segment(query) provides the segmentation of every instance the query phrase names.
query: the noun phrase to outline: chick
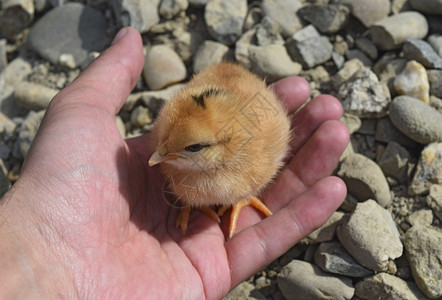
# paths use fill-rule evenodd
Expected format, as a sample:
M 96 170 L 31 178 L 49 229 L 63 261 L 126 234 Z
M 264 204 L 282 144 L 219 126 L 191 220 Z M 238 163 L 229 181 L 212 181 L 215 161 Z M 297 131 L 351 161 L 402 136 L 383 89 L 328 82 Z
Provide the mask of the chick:
M 177 226 L 185 232 L 191 208 L 198 208 L 216 219 L 231 207 L 229 238 L 233 236 L 240 211 L 246 205 L 251 205 L 269 216 L 273 213 L 256 197 L 273 179 L 283 164 L 283 160 L 287 152 L 290 139 L 290 121 L 285 110 L 271 90 L 267 88 L 265 82 L 241 66 L 231 63 L 222 63 L 210 67 L 192 78 L 186 86 L 173 98 L 165 104 L 158 116 L 152 131 L 155 150 L 149 161 L 150 166 L 159 165 L 168 183 L 168 188 L 176 195 L 183 205 L 177 219 Z M 213 211 L 212 207 L 219 207 L 218 214 Z

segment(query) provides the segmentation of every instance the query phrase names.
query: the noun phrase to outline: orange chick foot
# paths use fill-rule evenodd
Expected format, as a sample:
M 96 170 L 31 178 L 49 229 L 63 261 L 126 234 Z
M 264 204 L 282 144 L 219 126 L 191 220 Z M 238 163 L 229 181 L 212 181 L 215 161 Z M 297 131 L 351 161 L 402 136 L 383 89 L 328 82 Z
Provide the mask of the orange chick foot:
M 183 234 L 185 234 L 188 226 L 188 222 L 192 207 L 188 206 L 180 209 L 176 222 L 176 227 L 181 229 Z M 218 214 L 215 211 L 208 207 L 200 207 L 202 208 L 198 208 L 207 215 L 214 220 L 219 223 L 220 221 Z
M 233 205 L 232 210 L 230 217 L 229 232 L 229 238 L 232 238 L 236 230 L 237 223 L 240 211 L 245 206 L 250 205 L 265 214 L 267 217 L 272 215 L 272 212 L 257 198 L 252 195 L 249 199 L 245 199 L 240 201 Z M 218 211 L 218 215 L 222 216 L 230 207 L 228 206 L 222 206 Z

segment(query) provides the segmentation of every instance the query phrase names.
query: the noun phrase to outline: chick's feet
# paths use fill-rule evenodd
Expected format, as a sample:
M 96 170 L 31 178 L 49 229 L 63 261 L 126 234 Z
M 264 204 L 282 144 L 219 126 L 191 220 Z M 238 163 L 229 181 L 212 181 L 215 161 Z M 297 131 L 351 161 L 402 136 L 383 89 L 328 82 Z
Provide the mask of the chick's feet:
M 244 206 L 250 205 L 265 214 L 266 217 L 271 216 L 272 212 L 257 198 L 252 195 L 249 199 L 245 199 L 240 201 L 233 205 L 230 217 L 229 232 L 229 238 L 232 238 L 236 230 L 237 223 L 240 211 Z M 218 215 L 221 216 L 231 207 L 229 206 L 222 206 L 218 211 Z
M 181 229 L 183 233 L 184 234 L 185 234 L 188 226 L 188 222 L 190 214 L 192 209 L 190 206 L 186 206 L 181 208 L 177 217 L 176 223 L 176 227 Z M 215 211 L 208 207 L 202 207 L 198 209 L 200 210 L 206 214 L 211 218 L 219 223 L 220 221 L 218 214 Z

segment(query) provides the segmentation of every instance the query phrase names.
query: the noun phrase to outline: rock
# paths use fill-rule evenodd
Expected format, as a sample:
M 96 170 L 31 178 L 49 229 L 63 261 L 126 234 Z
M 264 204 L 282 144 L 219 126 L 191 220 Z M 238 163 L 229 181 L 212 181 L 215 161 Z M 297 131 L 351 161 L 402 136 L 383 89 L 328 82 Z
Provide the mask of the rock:
M 341 122 L 346 126 L 349 131 L 349 134 L 352 134 L 358 130 L 361 126 L 361 121 L 358 117 L 351 114 L 346 113 L 345 112 L 341 118 L 340 117 L 340 122 Z
M 145 57 L 145 63 L 143 71 L 147 85 L 153 90 L 157 90 L 181 81 L 186 78 L 187 72 L 184 64 L 178 55 L 171 49 L 166 46 L 161 45 L 157 45 L 150 48 Z
M 360 154 L 351 154 L 343 161 L 337 175 L 343 179 L 347 186 L 349 193 L 356 197 L 360 201 L 364 201 L 370 199 L 376 200 L 381 206 L 386 207 L 390 205 L 392 199 L 391 198 L 389 187 L 385 177 L 380 168 L 376 163 L 365 156 Z
M 25 158 L 37 131 L 43 118 L 45 111 L 44 110 L 37 112 L 32 112 L 34 111 L 29 112 L 24 121 L 21 127 L 18 138 L 18 142 L 20 153 L 24 159 Z
M 150 112 L 148 108 L 141 106 L 137 106 L 132 112 L 130 118 L 131 122 L 134 126 L 141 127 L 152 124 L 152 113 Z
M 292 38 L 287 41 L 286 46 L 288 52 L 294 61 L 301 63 L 306 68 L 311 68 L 330 59 L 333 51 L 333 47 L 326 37 L 320 35 L 313 25 L 308 25 L 294 34 Z
M 252 284 L 246 281 L 245 281 L 241 283 L 227 294 L 223 299 L 223 300 L 227 300 L 246 299 L 251 299 L 250 294 L 255 288 Z
M 120 0 L 118 1 L 112 1 L 112 7 L 117 20 L 123 26 L 130 26 L 135 28 L 141 33 L 146 33 L 155 25 L 159 23 L 160 19 L 158 12 L 158 7 L 161 0 Z
M 102 51 L 109 43 L 109 39 L 106 33 L 107 29 L 107 24 L 104 16 L 96 9 L 77 3 L 68 3 L 53 9 L 47 13 L 37 21 L 31 29 L 27 40 L 32 49 L 49 61 L 54 64 L 58 64 L 61 54 L 69 54 L 73 56 L 75 62 L 75 66 L 80 66 L 87 58 L 90 51 Z
M 351 12 L 356 18 L 360 20 L 362 24 L 366 27 L 370 27 L 372 25 L 376 22 L 387 17 L 390 11 L 390 5 L 389 1 L 385 0 L 363 1 L 365 0 L 342 0 L 339 2 L 346 4 L 351 8 Z
M 301 64 L 292 61 L 285 48 L 283 45 L 279 45 L 273 44 L 274 45 L 262 46 L 257 46 L 251 45 L 249 48 L 249 55 L 253 70 L 270 81 L 275 81 L 284 77 L 297 75 L 301 72 L 302 68 Z
M 355 295 L 362 299 L 373 300 L 383 299 L 396 300 L 423 300 L 426 298 L 419 290 L 416 285 L 412 282 L 405 281 L 398 277 L 385 273 L 381 273 L 368 277 L 356 284 Z
M 309 263 L 298 260 L 294 260 L 284 267 L 278 275 L 278 285 L 282 293 L 287 300 L 333 299 L 350 299 L 353 297 L 354 291 L 351 280 L 341 276 L 333 276 L 324 272 L 317 267 Z
M 379 82 L 377 77 L 369 68 L 365 68 L 357 72 L 339 87 L 338 94 L 338 98 L 341 99 L 345 112 L 354 114 L 360 117 L 381 117 L 386 114 L 390 100 L 390 94 L 387 86 Z
M 397 96 L 390 105 L 390 119 L 397 128 L 406 135 L 417 142 L 424 144 L 438 141 L 442 141 L 442 121 L 442 114 L 437 111 L 433 108 L 419 100 L 415 98 L 407 96 Z
M 166 19 L 171 19 L 175 16 L 179 14 L 181 12 L 186 10 L 189 4 L 187 0 L 162 0 L 159 7 L 159 12 L 162 17 Z
M 388 144 L 378 162 L 378 164 L 382 170 L 385 175 L 392 177 L 404 184 L 407 183 L 408 177 L 409 165 L 411 160 L 411 156 L 408 151 L 399 144 L 391 140 Z
M 342 68 L 338 73 L 336 73 L 332 79 L 332 83 L 334 88 L 337 89 L 345 82 L 350 79 L 353 75 L 359 71 L 364 69 L 365 68 L 363 64 L 360 60 L 355 59 L 345 62 L 345 63 Z
M 284 40 L 280 34 L 281 29 L 280 28 L 276 21 L 266 16 L 262 20 L 257 29 L 256 33 L 256 37 L 257 45 L 261 46 L 265 46 L 273 44 L 280 44 L 280 45 L 284 44 Z
M 373 63 L 370 58 L 367 57 L 361 50 L 357 49 L 352 49 L 347 51 L 345 56 L 347 57 L 347 60 L 357 59 L 361 61 L 365 66 L 370 67 L 374 64 Z
M 428 70 L 427 73 L 430 86 L 430 94 L 436 97 L 441 98 L 442 98 L 442 70 Z
M 122 137 L 125 138 L 126 136 L 126 127 L 121 117 L 117 115 L 116 118 L 116 125 L 119 132 Z
M 413 60 L 407 63 L 405 69 L 395 78 L 394 82 L 394 86 L 397 92 L 402 95 L 407 95 L 412 97 L 417 98 L 427 104 L 429 103 L 429 83 L 426 70 L 421 64 Z
M 408 261 L 409 261 L 413 276 L 420 290 L 424 292 L 426 296 L 432 299 L 436 299 L 442 296 L 442 231 L 434 227 L 430 226 L 429 227 L 416 225 L 412 227 L 406 232 L 404 242 Z
M 345 57 L 336 52 L 333 52 L 332 55 L 332 59 L 335 65 L 338 69 L 341 69 L 343 66 L 345 62 Z
M 197 7 L 202 7 L 206 5 L 210 0 L 188 0 L 190 5 Z
M 13 1 L 2 1 L 2 15 L 0 19 L 0 27 L 2 32 L 4 36 L 10 39 L 14 39 L 17 34 L 21 32 L 30 25 L 34 18 L 34 7 L 33 0 L 15 0 Z
M 401 145 L 409 147 L 416 147 L 417 143 L 405 135 L 395 127 L 389 118 L 384 118 L 378 120 L 376 128 L 375 138 L 376 140 L 384 143 L 388 143 L 391 141 L 396 142 Z
M 371 275 L 373 272 L 357 263 L 348 253 L 342 246 L 339 242 L 330 242 L 328 243 L 321 243 L 315 254 L 314 258 L 315 264 L 319 266 L 323 271 L 331 273 L 336 274 L 352 277 L 365 277 Z
M 344 213 L 336 211 L 331 216 L 322 226 L 311 233 L 306 237 L 306 241 L 310 244 L 315 244 L 330 241 L 335 237 L 335 233 L 337 225 L 344 215 Z
M 394 87 L 394 81 L 398 74 L 404 70 L 407 60 L 398 57 L 390 52 L 382 56 L 376 63 L 373 67 L 373 70 L 378 77 L 379 81 L 387 85 L 389 89 L 392 96 L 396 96 L 397 94 L 396 90 Z
M 435 96 L 430 96 L 430 101 L 429 105 L 438 111 L 438 112 L 442 114 L 442 99 L 439 98 Z
M 442 220 L 442 185 L 434 184 L 430 187 L 429 195 L 426 198 L 426 202 L 427 204 L 432 210 L 439 219 Z
M 230 46 L 235 43 L 241 35 L 242 31 L 242 27 L 247 13 L 247 0 L 211 0 L 205 7 L 205 11 L 204 16 L 208 31 L 216 40 Z
M 302 4 L 299 0 L 262 0 L 262 10 L 264 15 L 269 17 L 276 21 L 280 26 L 282 30 L 283 35 L 286 37 L 292 36 L 295 32 L 302 28 L 302 24 L 297 15 L 297 11 L 301 8 Z
M 10 181 L 9 180 L 4 173 L 0 167 L 0 197 L 1 197 L 10 189 L 11 185 Z
M 6 39 L 0 39 L 0 73 L 5 69 L 8 63 L 7 58 L 6 50 L 6 46 L 7 44 Z
M 122 110 L 129 112 L 133 110 L 137 105 L 142 104 L 149 109 L 154 116 L 158 114 L 164 102 L 169 100 L 185 85 L 181 84 L 177 84 L 169 87 L 165 89 L 156 91 L 146 91 L 135 93 L 130 94 L 123 106 Z
M 425 226 L 429 226 L 431 225 L 433 221 L 433 217 L 432 210 L 430 209 L 422 209 L 412 213 L 412 214 L 408 216 L 408 222 L 413 226 L 418 225 Z
M 393 14 L 397 14 L 405 11 L 409 11 L 412 10 L 410 3 L 409 5 L 409 0 L 392 0 L 391 6 L 391 10 Z
M 437 143 L 432 143 L 425 147 L 421 154 L 416 170 L 408 191 L 410 195 L 418 195 L 428 193 L 430 188 L 432 184 L 442 184 L 442 142 Z
M 218 42 L 207 40 L 199 47 L 194 57 L 193 70 L 196 73 L 198 73 L 205 69 L 210 65 L 219 63 L 225 60 L 229 52 L 229 48 L 223 44 Z
M 442 68 L 442 59 L 434 50 L 431 45 L 424 41 L 419 39 L 407 39 L 403 46 L 404 56 L 409 59 L 414 59 L 422 64 L 426 67 L 431 68 Z
M 440 0 L 409 0 L 410 3 L 412 8 L 421 12 L 431 14 L 437 14 L 442 15 L 442 1 Z
M 251 44 L 252 46 L 252 42 L 255 38 L 255 36 L 257 29 L 256 27 L 255 27 L 244 33 L 241 37 L 235 44 L 235 50 L 234 54 L 236 61 L 237 61 L 242 65 L 248 69 L 252 67 L 249 55 L 249 49 Z
M 263 18 L 262 13 L 262 9 L 259 7 L 250 7 L 248 13 L 244 22 L 243 29 L 244 31 L 248 31 L 249 30 L 253 27 L 259 23 L 260 23 Z
M 325 34 L 330 34 L 335 33 L 343 28 L 346 23 L 347 23 L 350 11 L 350 10 L 347 6 L 339 4 L 332 4 L 324 6 L 318 5 L 312 4 L 314 5 L 305 6 L 298 11 L 298 15 L 300 15 L 303 19 L 312 24 L 321 32 Z
M 376 60 L 378 57 L 378 51 L 376 47 L 372 41 L 367 38 L 363 37 L 359 38 L 358 37 L 355 41 L 357 47 L 372 60 Z
M 38 110 L 46 109 L 52 99 L 59 91 L 42 85 L 24 81 L 20 82 L 22 83 L 17 84 L 14 95 L 15 99 L 19 105 L 29 110 L 40 111 Z
M 389 212 L 380 206 L 374 200 L 368 200 L 363 203 L 359 203 L 350 217 L 344 218 L 338 227 L 337 232 L 339 240 L 346 250 L 362 265 L 376 271 L 387 271 L 391 262 L 402 255 L 403 249 L 398 230 Z
M 420 39 L 424 38 L 428 32 L 428 24 L 424 16 L 417 12 L 410 11 L 412 12 L 405 12 L 385 18 L 377 22 L 372 26 L 370 27 L 369 32 L 372 40 L 380 49 L 389 50 L 399 48 L 406 40 L 411 38 Z M 403 26 L 403 24 L 407 24 L 407 26 Z
M 438 55 L 442 57 L 442 33 L 441 35 L 437 34 L 433 34 L 428 37 L 428 41 Z

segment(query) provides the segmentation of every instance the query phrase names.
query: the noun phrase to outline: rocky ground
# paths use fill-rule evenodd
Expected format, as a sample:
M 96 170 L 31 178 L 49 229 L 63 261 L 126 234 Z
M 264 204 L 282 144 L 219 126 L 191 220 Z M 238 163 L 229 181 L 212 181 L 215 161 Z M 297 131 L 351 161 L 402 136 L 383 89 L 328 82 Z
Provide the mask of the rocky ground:
M 142 33 L 146 52 L 146 64 L 142 77 L 117 117 L 117 125 L 123 136 L 129 137 L 148 132 L 161 106 L 192 75 L 211 64 L 224 60 L 235 60 L 271 81 L 292 75 L 301 75 L 310 81 L 313 97 L 322 93 L 333 94 L 341 100 L 345 110 L 342 120 L 351 132 L 351 141 L 335 173 L 347 183 L 349 193 L 345 202 L 326 224 L 311 234 L 266 268 L 238 286 L 225 299 L 441 299 L 442 292 L 442 1 L 438 0 L 248 0 L 182 0 L 108 1 L 2 0 L 0 10 L 0 196 L 4 193 L 19 176 L 19 171 L 48 103 L 57 92 L 68 84 L 106 47 L 119 28 L 130 24 Z

